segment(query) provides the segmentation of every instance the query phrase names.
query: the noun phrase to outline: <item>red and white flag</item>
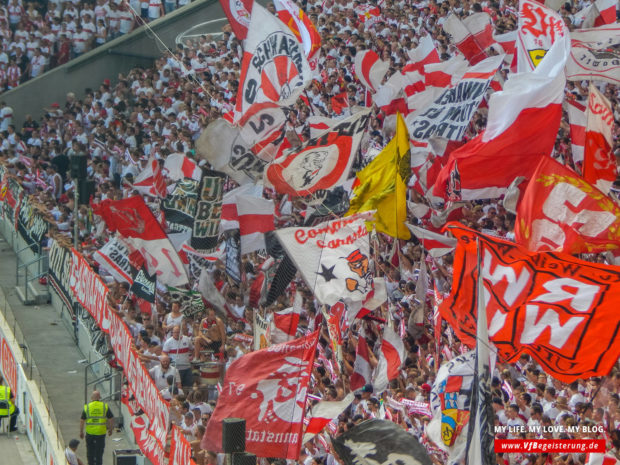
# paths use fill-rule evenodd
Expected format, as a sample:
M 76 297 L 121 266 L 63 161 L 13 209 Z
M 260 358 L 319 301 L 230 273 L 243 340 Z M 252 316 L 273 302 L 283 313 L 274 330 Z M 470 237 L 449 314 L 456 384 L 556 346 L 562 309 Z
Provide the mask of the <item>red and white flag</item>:
M 154 157 L 150 157 L 146 166 L 138 175 L 135 180 L 133 186 L 134 189 L 143 194 L 163 198 L 167 196 L 166 183 L 158 162 Z
M 363 333 L 361 333 L 358 338 L 356 350 L 356 356 L 353 369 L 353 372 L 350 378 L 350 387 L 352 391 L 360 389 L 367 384 L 371 383 L 372 369 L 370 361 L 368 343 Z
M 188 280 L 182 261 L 166 234 L 141 196 L 134 196 L 116 201 L 107 199 L 97 204 L 92 204 L 93 213 L 102 217 L 110 231 L 118 231 L 132 248 L 140 252 L 144 257 L 149 275 L 156 274 L 158 282 L 171 286 L 177 287 L 186 284 Z
M 379 360 L 375 373 L 373 383 L 377 393 L 384 391 L 387 387 L 390 380 L 395 379 L 400 375 L 400 369 L 406 358 L 406 351 L 402 340 L 398 334 L 386 323 L 384 330 Z
M 232 363 L 226 372 L 220 396 L 201 443 L 201 448 L 217 452 L 222 452 L 222 423 L 225 418 L 235 417 L 244 419 L 246 423 L 245 438 L 246 451 L 261 457 L 270 457 L 297 460 L 302 444 L 302 429 L 307 393 L 319 334 L 317 330 L 308 336 L 247 354 Z
M 617 218 L 620 218 L 620 208 L 614 202 L 593 186 L 585 181 L 571 170 L 549 157 L 544 157 L 536 169 L 518 204 L 515 226 L 516 241 L 530 250 L 564 252 L 572 254 L 600 252 L 620 248 L 620 235 Z
M 172 180 L 175 181 L 181 180 L 185 178 L 189 178 L 200 182 L 202 175 L 202 170 L 195 161 L 180 153 L 174 153 L 167 156 L 164 162 L 164 167 L 167 177 Z
M 290 151 L 270 164 L 266 169 L 265 178 L 279 193 L 289 194 L 293 196 L 303 196 L 310 195 L 320 189 L 328 189 L 346 182 L 353 161 L 370 118 L 370 109 L 360 111 L 349 117 L 342 120 L 318 136 L 308 140 L 302 146 Z
M 366 50 L 362 51 L 359 51 L 355 56 L 354 66 L 355 74 L 360 81 L 365 87 L 373 92 L 376 92 L 380 85 L 389 68 L 389 62 L 386 62 L 380 59 L 376 52 L 372 50 Z
M 254 0 L 220 0 L 220 4 L 226 16 L 235 35 L 241 41 L 245 40 L 248 33 L 248 28 L 250 24 L 250 16 Z
M 416 48 L 407 52 L 412 63 L 407 64 L 405 68 L 407 72 L 416 71 L 424 74 L 424 66 L 430 64 L 441 62 L 438 52 L 433 42 L 433 40 L 430 34 L 427 34 L 420 37 L 418 44 Z
M 253 197 L 245 195 L 239 195 L 237 198 L 237 209 L 240 234 L 241 250 L 241 254 L 246 254 L 257 250 L 266 249 L 264 233 L 275 230 L 274 221 L 274 205 L 273 200 Z
M 567 111 L 570 128 L 572 158 L 575 164 L 583 162 L 584 158 L 585 139 L 587 122 L 586 111 L 586 106 L 572 99 L 567 99 L 565 102 L 565 107 Z
M 433 232 L 417 226 L 412 225 L 407 223 L 406 225 L 422 244 L 424 248 L 429 252 L 427 253 L 435 259 L 453 251 L 456 246 L 457 242 L 455 238 Z
M 372 26 L 380 20 L 381 20 L 381 11 L 379 7 L 371 4 L 361 4 L 356 7 L 358 15 L 359 21 L 364 24 L 367 29 Z
M 307 15 L 296 3 L 291 0 L 274 0 L 274 5 L 276 9 L 279 19 L 288 26 L 290 30 L 294 33 L 298 40 L 303 46 L 306 56 L 311 62 L 314 55 L 318 54 L 321 46 L 321 37 L 315 26 Z
M 561 16 L 555 11 L 534 0 L 520 0 L 517 48 L 517 71 L 520 73 L 534 70 L 557 40 L 568 35 L 568 30 Z
M 118 238 L 112 238 L 100 249 L 96 251 L 93 255 L 94 260 L 99 264 L 100 268 L 112 275 L 117 282 L 122 282 L 133 283 L 132 272 L 129 257 L 129 250 Z
M 299 95 L 312 79 L 312 71 L 302 46 L 288 27 L 255 1 L 254 3 L 251 20 L 245 45 L 235 111 L 235 121 L 244 124 L 252 106 L 286 105 L 296 101 Z
M 488 57 L 485 50 L 495 43 L 493 36 L 493 30 L 490 16 L 486 13 L 481 12 L 468 16 L 462 20 L 455 14 L 451 14 L 446 20 L 443 25 L 444 31 L 451 36 L 452 41 L 472 66 Z
M 608 193 L 617 176 L 617 166 L 615 154 L 612 150 L 614 146 L 613 137 L 614 117 L 610 102 L 594 85 L 590 84 L 590 90 L 586 114 L 587 124 L 585 136 L 585 145 L 583 169 L 583 176 L 586 181 L 595 186 L 604 193 Z
M 506 55 L 504 60 L 510 67 L 511 72 L 517 72 L 517 55 L 516 42 L 518 38 L 518 35 L 516 30 L 502 34 L 498 34 L 493 36 L 494 40 L 501 46 L 503 50 Z
M 339 401 L 321 401 L 313 407 L 311 412 L 306 418 L 308 421 L 304 434 L 302 443 L 305 443 L 321 432 L 331 421 L 336 419 L 353 401 L 355 397 L 354 393 L 350 392 L 345 398 Z
M 564 98 L 565 78 L 563 72 L 570 46 L 567 29 L 558 39 L 533 72 L 514 74 L 506 81 L 503 91 L 493 93 L 490 98 L 487 128 L 484 132 L 450 154 L 448 162 L 442 169 L 433 189 L 433 195 L 442 198 L 470 200 L 484 198 L 494 198 L 501 195 L 518 175 L 529 179 L 541 158 L 550 155 L 554 146 L 562 114 L 561 104 Z
M 220 233 L 229 230 L 239 229 L 239 224 L 237 204 L 237 198 L 240 196 L 248 196 L 258 198 L 262 198 L 263 187 L 262 185 L 252 184 L 245 184 L 228 192 L 223 196 L 220 226 Z
M 426 64 L 424 68 L 425 85 L 428 87 L 446 88 L 455 84 L 460 80 L 467 70 L 469 66 L 468 62 L 461 56 L 458 55 L 445 62 Z
M 613 456 L 601 453 L 586 453 L 585 465 L 619 465 L 620 461 Z
M 582 28 L 592 28 L 612 24 L 616 22 L 616 10 L 617 0 L 597 0 L 576 14 L 576 18 L 583 18 L 583 21 L 581 25 Z
M 278 312 L 273 313 L 271 334 L 272 342 L 277 344 L 278 343 L 286 342 L 295 338 L 297 331 L 302 310 L 302 296 L 298 291 L 295 295 L 293 306 Z

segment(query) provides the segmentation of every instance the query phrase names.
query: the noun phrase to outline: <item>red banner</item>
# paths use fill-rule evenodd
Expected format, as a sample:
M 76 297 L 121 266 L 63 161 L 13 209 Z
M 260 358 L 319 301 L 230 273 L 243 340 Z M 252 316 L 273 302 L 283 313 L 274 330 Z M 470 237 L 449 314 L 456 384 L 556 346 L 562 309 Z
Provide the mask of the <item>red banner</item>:
M 11 392 L 17 395 L 17 365 L 13 354 L 5 338 L 0 335 L 0 364 L 2 373 L 5 380 L 11 390 Z
M 587 262 L 564 254 L 530 252 L 510 242 L 484 235 L 464 227 L 459 223 L 450 223 L 449 230 L 458 240 L 454 263 L 452 294 L 441 305 L 440 312 L 464 343 L 471 347 L 475 346 L 478 262 L 476 244 L 479 239 L 482 264 L 480 271 L 484 282 L 486 307 L 489 326 L 489 337 L 498 349 L 498 355 L 509 362 L 517 360 L 523 351 L 533 356 L 547 373 L 562 381 L 571 382 L 579 378 L 607 375 L 620 356 L 620 346 L 617 342 L 620 329 L 620 314 L 617 309 L 620 301 L 620 268 Z
M 222 420 L 229 417 L 246 419 L 246 451 L 261 457 L 271 457 L 298 460 L 302 439 L 302 430 L 308 383 L 313 365 L 318 336 L 318 331 L 305 337 L 246 354 L 231 364 L 226 373 L 221 393 L 215 410 L 209 422 L 201 446 L 205 450 L 222 451 Z
M 572 171 L 549 157 L 545 157 L 541 161 L 535 171 L 518 205 L 515 232 L 517 242 L 532 251 L 560 251 L 573 254 L 584 252 L 601 252 L 607 250 L 620 248 L 620 208 L 607 196 Z
M 136 351 L 132 349 L 133 339 L 129 330 L 124 322 L 107 304 L 107 288 L 101 279 L 91 268 L 83 256 L 76 251 L 72 249 L 71 277 L 70 282 L 72 291 L 75 297 L 93 317 L 100 328 L 110 336 L 111 344 L 118 362 L 122 365 L 129 384 L 130 390 L 139 406 L 145 413 L 148 420 L 148 431 L 144 418 L 139 419 L 135 427 L 142 431 L 142 442 L 149 450 L 140 449 L 148 456 L 160 457 L 160 454 L 153 454 L 155 447 L 149 437 L 153 437 L 161 449 L 166 443 L 169 421 L 169 407 L 167 402 L 163 399 L 145 367 L 141 362 Z M 164 463 L 151 460 L 155 465 L 159 465 Z
M 169 465 L 195 465 L 195 461 L 191 460 L 192 454 L 192 449 L 190 444 L 185 437 L 180 429 L 175 425 L 172 429 L 172 438 L 170 450 L 170 458 Z

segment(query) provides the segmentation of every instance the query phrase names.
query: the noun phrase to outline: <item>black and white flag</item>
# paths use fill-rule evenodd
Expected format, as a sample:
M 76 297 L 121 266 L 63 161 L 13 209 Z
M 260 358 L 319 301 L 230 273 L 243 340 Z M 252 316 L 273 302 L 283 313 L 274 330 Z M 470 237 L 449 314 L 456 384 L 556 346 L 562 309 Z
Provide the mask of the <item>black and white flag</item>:
M 418 442 L 416 438 L 394 423 L 386 420 L 371 419 L 363 422 L 339 436 L 332 438 L 332 444 L 336 453 L 345 465 L 432 465 L 431 459 L 423 446 Z

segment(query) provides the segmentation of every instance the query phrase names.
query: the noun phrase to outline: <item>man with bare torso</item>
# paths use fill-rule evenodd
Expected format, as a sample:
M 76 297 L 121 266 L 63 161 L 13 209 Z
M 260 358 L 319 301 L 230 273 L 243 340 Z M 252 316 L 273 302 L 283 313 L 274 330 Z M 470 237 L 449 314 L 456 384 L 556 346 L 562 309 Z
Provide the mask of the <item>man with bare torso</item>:
M 226 339 L 226 331 L 224 322 L 217 316 L 215 310 L 211 308 L 208 308 L 206 317 L 201 321 L 199 331 L 196 336 L 194 346 L 195 350 L 194 357 L 194 362 L 200 361 L 200 352 L 203 348 L 207 350 L 211 350 L 215 353 L 219 353 L 222 352 Z

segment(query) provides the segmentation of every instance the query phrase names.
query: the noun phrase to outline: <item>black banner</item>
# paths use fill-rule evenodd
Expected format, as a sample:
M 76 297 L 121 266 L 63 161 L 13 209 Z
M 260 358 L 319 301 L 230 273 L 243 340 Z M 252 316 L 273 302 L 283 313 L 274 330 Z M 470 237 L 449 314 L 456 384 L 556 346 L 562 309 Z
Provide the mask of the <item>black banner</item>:
M 149 275 L 145 268 L 143 267 L 133 275 L 133 282 L 130 289 L 136 296 L 152 303 L 155 303 L 156 285 L 156 274 Z
M 213 250 L 218 244 L 219 230 L 222 207 L 223 190 L 223 186 L 225 179 L 223 175 L 214 171 L 208 171 L 203 175 L 199 192 L 200 194 L 197 201 L 193 225 L 192 237 L 190 243 L 191 247 L 201 253 L 207 253 Z
M 70 285 L 71 267 L 71 250 L 60 245 L 54 240 L 51 246 L 48 257 L 49 264 L 48 275 L 49 282 L 57 294 L 63 301 L 68 308 L 73 312 L 73 304 L 74 300 Z
M 173 192 L 166 197 L 162 202 L 161 207 L 165 215 L 166 220 L 172 232 L 177 232 L 192 231 L 198 198 L 198 194 L 199 182 L 188 178 L 183 180 L 178 182 Z
M 35 254 L 40 254 L 41 250 L 41 243 L 48 230 L 48 222 L 45 218 L 33 205 L 32 201 L 28 197 L 24 197 L 19 208 L 17 218 L 18 218 L 17 227 L 18 231 L 24 240 Z
M 238 283 L 241 283 L 240 256 L 240 237 L 238 229 L 226 239 L 226 265 L 225 270 L 228 276 Z

